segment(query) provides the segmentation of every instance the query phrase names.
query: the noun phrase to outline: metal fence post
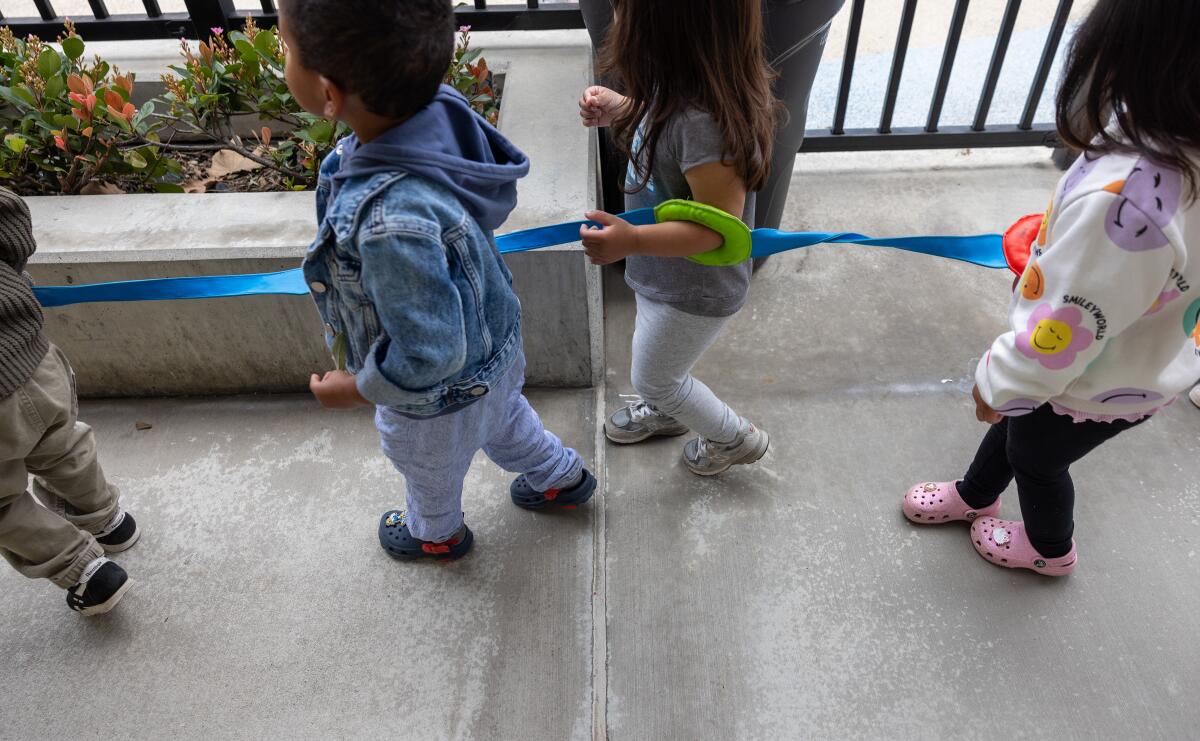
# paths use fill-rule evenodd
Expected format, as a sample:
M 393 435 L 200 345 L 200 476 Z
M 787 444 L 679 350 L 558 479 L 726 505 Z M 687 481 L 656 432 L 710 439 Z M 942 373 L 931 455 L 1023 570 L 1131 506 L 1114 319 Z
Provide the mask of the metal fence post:
M 185 4 L 198 39 L 207 39 L 212 33 L 212 28 L 219 28 L 225 31 L 232 30 L 233 26 L 230 20 L 237 16 L 238 12 L 232 0 L 185 0 Z

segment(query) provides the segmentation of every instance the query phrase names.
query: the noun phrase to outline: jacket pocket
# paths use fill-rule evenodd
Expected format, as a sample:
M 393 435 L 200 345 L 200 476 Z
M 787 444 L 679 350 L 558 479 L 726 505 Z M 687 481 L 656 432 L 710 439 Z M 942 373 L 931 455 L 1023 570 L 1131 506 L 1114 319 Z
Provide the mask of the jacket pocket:
M 458 267 L 471 290 L 471 299 L 474 305 L 474 318 L 477 323 L 480 339 L 483 346 L 483 355 L 485 359 L 491 356 L 493 349 L 493 342 L 484 305 L 485 299 L 482 277 L 474 259 L 477 255 L 471 250 L 470 237 L 463 225 L 445 234 L 447 255 L 453 254 L 457 261 Z

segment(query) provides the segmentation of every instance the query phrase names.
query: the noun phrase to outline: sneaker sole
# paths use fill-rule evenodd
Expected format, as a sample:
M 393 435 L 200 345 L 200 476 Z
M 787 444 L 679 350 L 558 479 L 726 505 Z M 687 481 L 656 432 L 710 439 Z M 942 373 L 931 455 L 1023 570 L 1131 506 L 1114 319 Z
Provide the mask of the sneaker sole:
M 617 444 L 625 445 L 638 443 L 654 437 L 678 437 L 689 433 L 689 428 L 682 426 L 678 428 L 665 428 L 660 430 L 641 433 L 634 433 L 626 437 L 622 437 L 614 436 L 621 433 L 613 433 L 609 428 L 608 424 L 604 424 L 604 429 L 605 437 L 610 441 Z
M 109 599 L 102 603 L 79 611 L 80 616 L 89 617 L 105 614 L 114 609 L 128 590 L 133 584 L 133 579 L 127 579 L 125 582 Z
M 141 533 L 140 528 L 136 530 L 131 538 L 124 542 L 119 544 L 109 544 L 99 543 L 106 554 L 114 554 L 126 551 L 136 544 L 140 538 Z
M 718 475 L 727 471 L 735 465 L 746 465 L 755 463 L 762 459 L 769 450 L 770 440 L 769 435 L 763 431 L 763 441 L 761 447 L 753 450 L 741 458 L 732 461 L 723 468 L 714 470 L 699 470 L 692 467 L 685 457 L 685 464 L 689 469 L 693 473 L 700 476 L 709 477 Z

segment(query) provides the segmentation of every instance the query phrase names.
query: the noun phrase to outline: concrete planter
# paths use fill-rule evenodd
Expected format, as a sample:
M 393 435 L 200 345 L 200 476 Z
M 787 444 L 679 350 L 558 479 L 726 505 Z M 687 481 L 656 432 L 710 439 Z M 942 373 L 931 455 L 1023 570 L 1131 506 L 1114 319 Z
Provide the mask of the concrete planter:
M 300 391 L 306 388 L 309 373 L 331 367 L 317 314 L 307 297 L 268 296 L 238 299 L 87 305 L 47 310 L 47 333 L 74 360 L 82 396 L 142 396 Z M 315 232 L 312 193 L 265 193 L 261 194 L 137 195 L 29 198 L 40 249 L 29 269 L 37 282 L 50 285 L 188 275 L 265 272 L 297 267 Z M 533 160 L 531 175 L 520 183 L 520 205 L 503 229 L 514 230 L 577 218 L 595 202 L 593 143 L 578 121 L 574 101 L 590 76 L 590 52 L 583 34 L 477 34 L 491 64 L 507 73 L 501 128 Z M 587 263 L 577 245 L 507 257 L 524 307 L 529 384 L 562 387 L 587 387 L 599 381 L 602 365 L 602 312 L 599 272 Z M 142 78 L 156 61 L 144 51 L 129 66 L 141 65 Z M 120 45 L 104 53 L 120 64 Z

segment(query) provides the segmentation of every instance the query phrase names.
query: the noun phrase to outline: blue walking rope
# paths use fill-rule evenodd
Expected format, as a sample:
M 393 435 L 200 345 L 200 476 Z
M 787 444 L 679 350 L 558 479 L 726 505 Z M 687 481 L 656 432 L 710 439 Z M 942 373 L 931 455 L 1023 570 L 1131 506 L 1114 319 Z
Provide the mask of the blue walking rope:
M 222 298 L 264 295 L 306 295 L 310 292 L 301 270 L 297 268 L 274 273 L 163 278 L 67 286 L 38 286 L 33 289 L 42 306 L 51 308 L 84 303 Z M 988 268 L 1007 268 L 1002 236 L 998 234 L 970 236 L 929 236 L 874 238 L 852 232 L 789 232 L 766 228 L 753 231 L 752 258 L 764 257 L 795 249 L 830 243 L 885 247 L 962 261 Z M 517 253 L 579 241 L 579 229 L 583 225 L 599 226 L 592 221 L 575 221 L 518 231 L 499 236 L 495 240 L 500 253 Z M 621 214 L 621 218 L 635 225 L 655 224 L 654 209 L 644 208 Z

